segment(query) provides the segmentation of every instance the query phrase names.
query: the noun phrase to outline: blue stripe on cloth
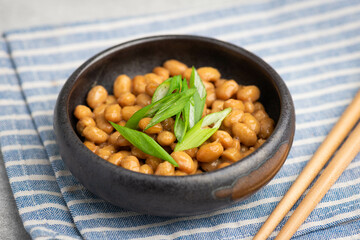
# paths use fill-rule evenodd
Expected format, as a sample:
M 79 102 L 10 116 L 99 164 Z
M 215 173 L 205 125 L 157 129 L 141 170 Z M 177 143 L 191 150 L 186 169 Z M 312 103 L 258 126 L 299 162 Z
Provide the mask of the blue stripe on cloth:
M 297 1 L 291 0 L 229 6 L 214 10 L 194 9 L 175 14 L 167 13 L 155 16 L 142 16 L 57 26 L 47 26 L 9 32 L 5 35 L 19 79 L 15 75 L 9 57 L 0 55 L 0 61 L 7 70 L 0 71 L 1 84 L 12 87 L 11 93 L 0 90 L 0 104 L 11 117 L 0 115 L 1 141 L 7 171 L 24 224 L 33 237 L 63 235 L 77 237 L 81 236 L 88 239 L 138 239 L 248 239 L 253 236 L 287 190 L 360 88 L 360 27 L 360 2 L 354 0 L 332 1 Z M 161 33 L 179 33 L 203 35 L 229 41 L 249 49 L 265 59 L 278 71 L 288 85 L 295 103 L 297 123 L 293 147 L 284 166 L 270 183 L 248 199 L 225 209 L 192 217 L 170 218 L 154 217 L 127 211 L 103 201 L 85 189 L 70 173 L 60 158 L 52 127 L 53 107 L 62 85 L 75 68 L 98 51 L 130 39 Z M 355 237 L 359 236 L 360 192 L 360 156 L 358 155 L 302 226 L 293 238 L 305 239 Z M 40 213 L 49 225 L 42 224 L 41 219 L 36 218 Z M 19 129 L 18 133 L 8 132 Z M 3 43 L 2 50 L 7 50 Z M 76 230 L 71 224 L 76 223 Z M 277 229 L 284 225 L 284 220 Z

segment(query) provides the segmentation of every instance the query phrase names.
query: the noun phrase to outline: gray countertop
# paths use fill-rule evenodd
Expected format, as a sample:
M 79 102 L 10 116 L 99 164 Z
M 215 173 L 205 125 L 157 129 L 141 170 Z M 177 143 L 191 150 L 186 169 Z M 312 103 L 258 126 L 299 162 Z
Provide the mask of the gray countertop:
M 4 32 L 8 30 L 46 24 L 57 24 L 80 21 L 122 17 L 130 15 L 151 14 L 180 9 L 187 9 L 195 7 L 217 8 L 217 6 L 229 4 L 240 1 L 232 0 L 221 1 L 215 0 L 200 0 L 196 1 L 192 0 L 173 1 L 163 0 L 135 0 L 131 1 L 115 0 L 75 0 L 64 0 L 60 1 L 50 0 L 38 0 L 34 1 L 20 0 L 0 0 L 0 33 Z M 0 152 L 0 239 L 30 239 L 22 224 L 9 183 L 5 169 L 4 163 Z
M 0 238 L 5 240 L 6 239 L 31 239 L 27 233 L 24 228 L 17 209 L 16 205 L 10 186 L 5 169 L 5 168 L 1 153 L 0 156 L 0 214 Z

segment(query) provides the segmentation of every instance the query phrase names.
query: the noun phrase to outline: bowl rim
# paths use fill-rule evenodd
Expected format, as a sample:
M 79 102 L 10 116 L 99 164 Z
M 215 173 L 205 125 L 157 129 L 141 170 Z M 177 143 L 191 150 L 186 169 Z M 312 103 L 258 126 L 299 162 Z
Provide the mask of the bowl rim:
M 236 176 L 239 178 L 248 174 L 260 167 L 269 160 L 272 155 L 266 155 L 274 152 L 270 144 L 275 143 L 279 147 L 282 145 L 281 138 L 285 130 L 284 125 L 290 126 L 291 118 L 295 116 L 293 102 L 289 91 L 286 85 L 280 76 L 272 67 L 259 57 L 243 48 L 233 44 L 212 38 L 202 36 L 190 35 L 156 35 L 136 39 L 121 43 L 103 50 L 87 60 L 70 75 L 59 94 L 56 105 L 60 109 L 54 111 L 65 111 L 66 114 L 54 114 L 54 117 L 61 117 L 57 121 L 63 123 L 67 123 L 62 126 L 67 133 L 72 133 L 68 137 L 74 138 L 76 143 L 76 147 L 80 147 L 81 153 L 87 154 L 89 158 L 93 161 L 108 168 L 111 173 L 125 175 L 125 177 L 133 177 L 147 182 L 156 184 L 174 182 L 182 182 L 182 184 L 187 184 L 194 181 L 196 182 L 201 181 L 210 182 L 217 178 L 225 176 Z M 99 60 L 124 49 L 140 44 L 162 40 L 180 40 L 192 40 L 205 42 L 223 47 L 242 55 L 248 60 L 259 67 L 269 75 L 278 93 L 280 104 L 279 118 L 272 134 L 260 147 L 240 161 L 233 163 L 226 167 L 209 172 L 198 174 L 182 176 L 162 176 L 151 174 L 145 174 L 128 170 L 113 164 L 101 158 L 88 149 L 83 143 L 76 132 L 71 125 L 70 119 L 69 102 L 69 98 L 73 90 L 73 88 L 79 76 L 85 71 Z M 265 150 L 265 154 L 260 154 L 261 149 Z M 288 143 L 290 148 L 292 143 L 292 138 Z M 247 164 L 246 171 L 241 171 Z M 54 118 L 54 125 L 56 121 Z

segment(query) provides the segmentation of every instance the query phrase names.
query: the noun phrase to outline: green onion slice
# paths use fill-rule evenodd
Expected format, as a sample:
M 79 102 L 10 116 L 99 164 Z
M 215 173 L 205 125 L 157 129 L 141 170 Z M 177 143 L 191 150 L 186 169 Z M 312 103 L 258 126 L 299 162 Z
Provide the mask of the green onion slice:
M 174 127 L 174 133 L 179 143 L 180 142 L 182 141 L 187 129 L 188 121 L 187 121 L 182 118 L 184 116 L 180 111 L 176 116 Z
M 169 91 L 172 80 L 172 78 L 169 78 L 166 80 L 157 87 L 153 95 L 152 99 L 152 103 L 153 103 L 161 99 L 167 95 Z
M 192 128 L 202 117 L 203 112 L 206 100 L 206 89 L 202 81 L 195 68 L 193 67 L 192 66 L 192 71 L 190 79 L 190 88 L 194 88 L 198 91 L 193 95 L 193 99 L 191 103 L 190 104 L 189 127 L 190 128 Z
M 188 127 L 189 118 L 187 113 L 188 111 L 187 110 L 189 105 L 187 104 L 186 104 L 183 110 L 176 115 L 176 117 L 174 127 L 174 133 L 179 143 L 180 142 L 181 142 L 183 138 L 184 137 Z M 188 88 L 187 80 L 184 78 L 182 82 L 182 86 L 181 91 L 185 91 L 189 89 Z
M 178 93 L 174 93 L 161 99 L 139 110 L 135 113 L 132 116 L 127 122 L 125 126 L 125 127 L 133 129 L 137 129 L 138 128 L 138 124 L 141 119 L 147 117 L 153 117 L 158 110 L 164 105 L 169 102 L 176 101 L 179 97 L 180 99 L 180 94 Z
M 179 92 L 180 92 L 182 85 L 181 75 L 176 75 L 178 76 L 174 76 L 170 82 L 170 87 L 167 94 L 168 95 L 172 94 L 174 91 Z
M 193 96 L 196 91 L 195 89 L 189 89 L 179 94 L 180 97 L 176 99 L 172 99 L 172 101 L 168 101 L 164 103 L 161 107 L 156 113 L 147 126 L 144 130 L 146 130 L 149 128 L 162 121 L 173 116 L 182 111 L 184 107 L 192 96 Z M 175 93 L 170 95 L 169 96 L 173 95 L 177 93 Z
M 175 147 L 174 151 L 182 151 L 200 146 L 203 143 L 215 133 L 219 128 L 224 118 L 231 112 L 231 108 L 226 108 L 225 110 L 207 115 L 207 116 L 202 119 L 191 128 L 185 135 L 182 142 L 177 143 L 176 147 Z M 210 128 L 204 128 L 212 124 L 215 124 Z
M 206 98 L 206 89 L 199 75 L 194 67 L 192 67 L 192 71 L 190 79 L 190 88 L 196 88 L 199 94 L 199 96 L 201 99 Z
M 176 167 L 178 167 L 178 164 L 157 142 L 146 134 L 142 132 L 125 127 L 119 125 L 112 122 L 110 122 L 113 127 L 126 139 L 132 144 L 139 149 L 145 153 L 159 158 L 167 161 L 174 165 Z
M 169 78 L 158 86 L 154 93 L 153 97 L 152 98 L 152 103 L 157 101 L 171 94 L 175 91 L 176 92 L 180 92 L 181 86 L 182 84 L 180 75 L 178 75 L 171 78 Z

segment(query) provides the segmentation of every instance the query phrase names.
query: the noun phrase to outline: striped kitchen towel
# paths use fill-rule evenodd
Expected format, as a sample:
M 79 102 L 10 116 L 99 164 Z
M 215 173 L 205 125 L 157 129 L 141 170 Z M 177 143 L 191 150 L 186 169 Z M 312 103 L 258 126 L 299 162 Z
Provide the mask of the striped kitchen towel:
M 356 0 L 326 1 L 315 1 L 276 0 L 257 3 L 227 6 L 213 10 L 201 8 L 181 12 L 81 23 L 58 26 L 47 26 L 6 32 L 0 40 L 0 142 L 7 173 L 24 226 L 33 238 L 46 239 L 251 239 L 295 179 L 360 88 L 360 2 Z M 291 91 L 296 109 L 296 132 L 293 146 L 286 162 L 278 174 L 269 184 L 247 200 L 222 210 L 191 217 L 167 218 L 150 216 L 128 211 L 114 206 L 96 197 L 83 187 L 69 172 L 59 155 L 53 129 L 53 110 L 60 89 L 71 73 L 83 62 L 94 54 L 111 46 L 128 40 L 145 36 L 170 33 L 175 34 L 193 34 L 211 37 L 230 42 L 248 49 L 263 58 L 282 76 Z M 360 239 L 360 155 L 358 155 L 297 232 L 293 239 Z M 284 220 L 270 238 L 274 238 L 285 221 Z

